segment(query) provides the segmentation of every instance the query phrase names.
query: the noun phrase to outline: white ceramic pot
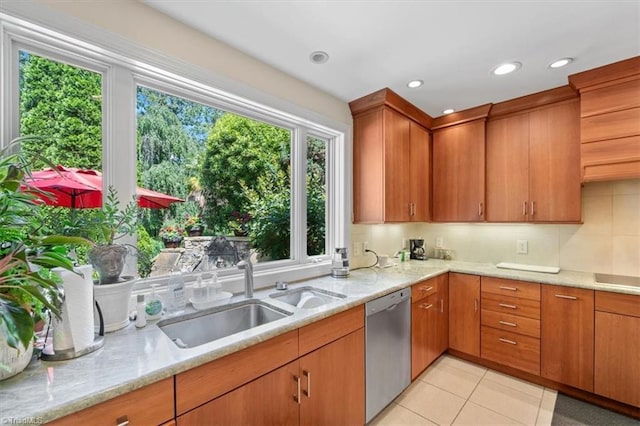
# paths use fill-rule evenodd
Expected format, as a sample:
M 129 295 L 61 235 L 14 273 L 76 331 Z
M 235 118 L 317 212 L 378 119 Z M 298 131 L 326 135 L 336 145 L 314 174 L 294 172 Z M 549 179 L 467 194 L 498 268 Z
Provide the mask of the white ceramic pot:
M 136 281 L 133 277 L 122 277 L 122 282 L 111 284 L 94 285 L 94 296 L 100 307 L 104 319 L 105 332 L 110 332 L 118 330 L 125 327 L 129 324 L 129 311 L 132 289 Z M 96 310 L 94 317 L 95 330 L 98 331 L 99 327 L 99 318 Z
M 0 332 L 0 366 L 0 380 L 3 380 L 21 373 L 27 366 L 32 359 L 33 349 L 33 342 L 30 343 L 26 350 L 24 348 L 20 343 L 20 350 L 17 350 L 8 346 L 4 334 Z

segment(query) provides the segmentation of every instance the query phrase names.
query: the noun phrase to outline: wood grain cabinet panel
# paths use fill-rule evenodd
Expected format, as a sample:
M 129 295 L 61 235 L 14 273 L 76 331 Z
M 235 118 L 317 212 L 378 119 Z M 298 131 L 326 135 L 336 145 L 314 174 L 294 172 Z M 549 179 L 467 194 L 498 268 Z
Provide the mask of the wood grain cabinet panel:
M 354 116 L 354 223 L 370 223 L 424 221 L 429 221 L 430 156 L 430 135 L 427 130 L 407 117 L 390 108 L 382 107 Z
M 490 277 L 482 277 L 482 292 L 492 293 L 512 297 L 534 300 L 540 300 L 540 286 L 538 283 L 534 283 L 517 280 Z
M 544 106 L 526 113 L 490 121 L 487 126 L 487 220 L 493 222 L 579 222 L 581 218 L 580 153 L 580 124 L 578 99 Z
M 541 302 L 541 375 L 554 381 L 588 391 L 593 393 L 594 351 L 594 291 L 569 287 L 549 285 L 542 285 Z
M 489 360 L 528 372 L 536 375 L 540 375 L 540 339 L 504 330 L 497 329 L 492 327 L 483 326 L 481 339 L 482 343 L 481 348 L 482 357 Z
M 59 419 L 49 423 L 49 425 L 101 425 L 110 426 L 122 423 L 126 421 L 133 425 L 157 425 L 172 420 L 174 416 L 174 396 L 173 377 L 171 377 L 136 390 Z
M 449 347 L 456 350 L 475 356 L 480 356 L 480 276 L 455 273 L 449 273 Z
M 439 222 L 479 222 L 484 221 L 485 185 L 485 120 L 476 120 L 436 130 L 433 135 L 433 203 L 432 220 Z

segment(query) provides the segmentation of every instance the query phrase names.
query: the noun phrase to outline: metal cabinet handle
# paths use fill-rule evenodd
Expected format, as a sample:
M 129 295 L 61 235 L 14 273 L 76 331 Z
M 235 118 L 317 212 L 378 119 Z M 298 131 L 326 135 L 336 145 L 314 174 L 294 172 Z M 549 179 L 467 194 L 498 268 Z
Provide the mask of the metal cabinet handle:
M 428 286 L 430 287 L 421 287 L 420 290 L 427 292 L 431 291 L 432 289 L 433 291 L 433 286 Z
M 476 312 L 477 314 L 478 310 L 478 299 L 474 299 L 474 312 Z
M 420 305 L 420 307 L 426 310 L 427 310 L 433 307 L 433 304 L 428 304 L 424 303 Z
M 502 286 L 498 287 L 503 290 L 513 291 L 517 291 L 518 289 L 514 287 Z
M 535 201 L 531 201 L 531 216 L 534 216 L 535 214 Z
M 307 379 L 307 389 L 303 392 L 305 396 L 307 396 L 309 399 L 311 396 L 311 375 L 309 371 L 303 370 L 303 374 Z
M 441 299 L 440 302 L 440 312 L 443 313 L 444 313 L 444 299 Z
M 556 294 L 555 297 L 565 299 L 573 300 L 577 300 L 578 298 L 574 296 L 564 295 L 560 294 Z
M 527 201 L 523 201 L 523 208 L 522 212 L 523 216 L 526 216 L 527 214 Z
M 298 376 L 293 376 L 294 381 L 296 381 L 297 385 L 297 391 L 296 395 L 293 396 L 294 401 L 298 403 L 300 406 L 301 402 L 300 394 L 301 392 L 301 384 L 300 377 Z
M 499 342 L 500 341 L 504 343 L 512 344 L 513 345 L 517 345 L 517 342 L 515 341 L 503 338 L 499 338 Z
M 481 201 L 478 205 L 478 216 L 480 216 L 480 218 L 483 214 L 483 204 Z
M 413 215 L 412 210 L 412 203 L 408 203 L 409 211 L 409 216 L 412 216 Z
M 500 303 L 499 306 L 502 307 L 512 309 L 517 309 L 517 305 L 513 305 Z
M 517 323 L 513 323 L 500 320 L 499 323 L 499 324 L 508 326 L 513 327 L 517 327 Z
M 119 426 L 125 426 L 129 425 L 129 421 L 127 416 L 125 415 L 116 419 L 116 425 Z

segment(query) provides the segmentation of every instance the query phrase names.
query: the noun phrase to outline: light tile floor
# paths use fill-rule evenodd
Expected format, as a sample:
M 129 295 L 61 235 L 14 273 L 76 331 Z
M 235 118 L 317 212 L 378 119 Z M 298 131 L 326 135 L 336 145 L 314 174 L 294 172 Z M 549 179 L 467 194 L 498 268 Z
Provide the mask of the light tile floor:
M 555 390 L 545 388 L 459 359 L 448 355 L 444 355 L 432 365 L 382 412 L 369 424 L 377 426 L 394 425 L 550 425 L 557 395 Z

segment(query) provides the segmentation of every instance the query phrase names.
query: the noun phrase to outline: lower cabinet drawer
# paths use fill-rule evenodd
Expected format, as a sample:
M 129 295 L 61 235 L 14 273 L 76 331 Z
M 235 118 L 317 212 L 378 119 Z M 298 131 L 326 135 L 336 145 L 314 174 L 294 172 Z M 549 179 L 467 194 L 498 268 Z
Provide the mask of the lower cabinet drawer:
M 540 338 L 540 320 L 499 312 L 482 309 L 481 322 L 482 325 L 529 336 L 536 338 Z
M 535 300 L 523 299 L 515 297 L 511 297 L 489 293 L 482 292 L 481 297 L 481 305 L 483 309 L 515 315 L 522 316 L 534 319 L 540 319 L 540 302 Z
M 539 339 L 485 326 L 481 326 L 481 356 L 482 358 L 538 375 L 540 374 L 540 339 Z

